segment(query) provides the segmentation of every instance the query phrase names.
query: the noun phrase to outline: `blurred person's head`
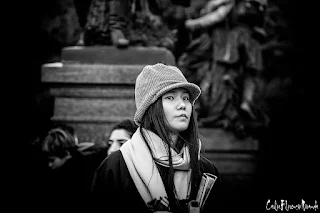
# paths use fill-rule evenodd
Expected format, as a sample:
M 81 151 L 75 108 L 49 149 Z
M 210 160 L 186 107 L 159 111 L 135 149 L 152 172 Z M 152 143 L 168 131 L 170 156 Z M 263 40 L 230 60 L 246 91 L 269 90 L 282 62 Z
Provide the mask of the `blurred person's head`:
M 127 119 L 120 122 L 113 127 L 110 132 L 110 135 L 108 141 L 108 147 L 109 145 L 108 151 L 108 155 L 115 151 L 119 150 L 122 145 L 128 140 L 130 139 L 136 130 L 137 129 L 137 125 L 132 121 L 128 119 Z
M 57 169 L 64 165 L 67 160 L 71 158 L 77 151 L 78 147 L 78 139 L 75 133 L 73 128 L 69 126 L 56 126 L 58 127 L 51 128 L 44 137 L 41 141 L 41 150 L 47 158 L 48 162 L 48 166 L 53 169 Z

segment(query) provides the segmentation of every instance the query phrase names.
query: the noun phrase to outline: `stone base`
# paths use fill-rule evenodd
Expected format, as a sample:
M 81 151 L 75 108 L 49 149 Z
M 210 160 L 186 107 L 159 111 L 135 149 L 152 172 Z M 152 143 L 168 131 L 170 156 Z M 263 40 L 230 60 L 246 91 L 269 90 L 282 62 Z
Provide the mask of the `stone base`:
M 171 65 L 175 65 L 175 59 L 172 53 L 168 50 L 164 48 L 156 47 L 129 47 L 124 49 L 120 49 L 116 47 L 112 46 L 73 46 L 71 47 L 67 47 L 62 50 L 62 55 L 61 57 L 62 61 L 78 62 L 94 64 L 117 64 L 124 65 L 141 64 L 145 65 L 150 64 L 154 64 L 159 62 Z

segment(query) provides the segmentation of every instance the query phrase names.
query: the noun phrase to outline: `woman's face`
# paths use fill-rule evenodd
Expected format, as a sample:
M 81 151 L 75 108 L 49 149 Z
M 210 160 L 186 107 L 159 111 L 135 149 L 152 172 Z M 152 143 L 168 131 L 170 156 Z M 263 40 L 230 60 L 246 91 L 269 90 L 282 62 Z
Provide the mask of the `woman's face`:
M 190 101 L 190 96 L 186 89 L 180 88 L 177 89 L 174 89 L 166 93 L 162 96 L 162 103 L 165 116 L 166 119 L 169 125 L 169 127 L 173 132 L 174 133 L 178 133 L 187 129 L 188 127 L 192 111 L 192 105 Z
M 110 135 L 109 140 L 108 142 L 110 146 L 108 150 L 108 155 L 115 151 L 119 150 L 122 145 L 128 140 L 130 139 L 130 137 L 127 131 L 123 129 L 116 129 L 112 131 Z

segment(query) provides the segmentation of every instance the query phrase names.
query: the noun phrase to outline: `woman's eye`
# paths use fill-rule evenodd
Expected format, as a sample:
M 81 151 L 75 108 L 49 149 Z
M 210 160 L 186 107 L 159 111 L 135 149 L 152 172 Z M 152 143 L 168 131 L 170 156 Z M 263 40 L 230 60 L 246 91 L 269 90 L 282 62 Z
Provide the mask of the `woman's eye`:
M 187 100 L 188 102 L 189 98 L 190 97 L 185 96 L 187 97 L 183 97 L 183 100 Z
M 166 99 L 171 100 L 175 99 L 174 98 L 173 96 L 167 96 Z

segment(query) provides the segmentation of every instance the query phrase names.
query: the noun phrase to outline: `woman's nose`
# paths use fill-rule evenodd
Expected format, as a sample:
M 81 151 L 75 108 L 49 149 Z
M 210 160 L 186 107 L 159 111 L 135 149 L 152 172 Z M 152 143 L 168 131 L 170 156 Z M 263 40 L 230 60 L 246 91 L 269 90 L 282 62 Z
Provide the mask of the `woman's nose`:
M 179 98 L 178 101 L 178 109 L 185 109 L 186 107 L 186 105 L 183 99 L 181 98 Z

